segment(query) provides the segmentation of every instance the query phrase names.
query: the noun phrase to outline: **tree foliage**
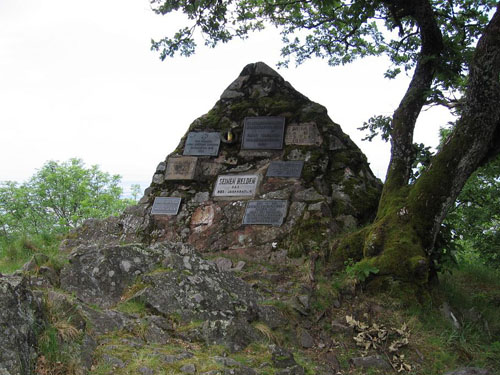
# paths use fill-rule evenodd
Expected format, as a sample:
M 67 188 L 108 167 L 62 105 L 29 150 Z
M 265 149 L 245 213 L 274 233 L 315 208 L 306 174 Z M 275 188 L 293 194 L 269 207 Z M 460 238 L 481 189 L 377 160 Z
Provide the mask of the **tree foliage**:
M 500 268 L 500 157 L 497 157 L 486 165 L 477 170 L 468 180 L 457 199 L 454 208 L 447 217 L 445 223 L 452 228 L 452 236 L 451 241 L 460 248 L 459 257 L 477 257 L 489 266 Z
M 261 30 L 268 26 L 274 26 L 280 29 L 283 43 L 281 65 L 287 65 L 292 59 L 299 64 L 313 57 L 325 58 L 330 65 L 346 64 L 362 57 L 387 55 L 391 62 L 385 76 L 392 79 L 402 72 L 415 68 L 420 56 L 422 45 L 428 43 L 443 44 L 443 56 L 437 62 L 435 78 L 428 96 L 428 104 L 432 103 L 453 106 L 457 99 L 457 91 L 462 92 L 467 78 L 468 68 L 474 52 L 474 46 L 490 19 L 497 2 L 493 0 L 456 0 L 431 2 L 433 16 L 426 20 L 417 18 L 425 14 L 416 15 L 424 2 L 391 0 L 381 1 L 301 0 L 231 0 L 227 1 L 205 0 L 151 0 L 154 12 L 164 15 L 173 12 L 182 12 L 188 16 L 190 24 L 172 36 L 152 42 L 152 49 L 160 52 L 161 59 L 179 54 L 189 56 L 195 52 L 197 45 L 196 31 L 200 31 L 207 46 L 214 47 L 219 43 L 225 43 L 234 38 L 245 38 L 253 31 Z M 431 28 L 433 21 L 440 32 L 428 36 L 433 40 L 422 40 L 422 28 Z
M 87 168 L 81 159 L 71 159 L 65 162 L 48 161 L 26 183 L 6 182 L 0 183 L 0 235 L 7 236 L 14 234 L 28 235 L 33 234 L 64 232 L 80 224 L 88 218 L 102 218 L 119 213 L 128 205 L 134 202 L 121 199 L 122 189 L 119 185 L 121 176 L 103 172 L 95 165 Z

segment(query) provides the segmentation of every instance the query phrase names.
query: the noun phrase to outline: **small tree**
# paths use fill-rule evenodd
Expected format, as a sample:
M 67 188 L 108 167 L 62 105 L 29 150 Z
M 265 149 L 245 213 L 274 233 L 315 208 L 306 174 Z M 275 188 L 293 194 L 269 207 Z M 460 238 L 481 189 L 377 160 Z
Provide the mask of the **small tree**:
M 32 234 L 64 232 L 80 224 L 88 218 L 102 218 L 120 213 L 125 207 L 133 202 L 121 199 L 122 189 L 119 185 L 121 176 L 102 172 L 96 164 L 87 169 L 81 159 L 71 159 L 65 162 L 48 161 L 26 183 L 4 182 L 0 184 L 0 225 L 3 235 L 15 233 Z

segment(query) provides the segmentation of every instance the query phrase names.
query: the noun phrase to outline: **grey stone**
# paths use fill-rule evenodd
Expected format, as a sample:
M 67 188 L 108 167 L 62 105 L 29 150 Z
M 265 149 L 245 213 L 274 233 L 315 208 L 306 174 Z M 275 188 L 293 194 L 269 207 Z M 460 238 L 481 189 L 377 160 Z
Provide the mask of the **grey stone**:
M 188 374 L 195 374 L 196 372 L 196 366 L 193 364 L 185 364 L 187 365 L 183 365 L 180 369 L 181 372 Z
M 293 355 L 290 351 L 285 348 L 274 345 L 270 346 L 272 357 L 272 361 L 274 366 L 278 368 L 288 368 L 297 365 Z
M 221 364 L 227 367 L 241 367 L 242 365 L 241 363 L 231 358 L 227 357 L 216 356 L 211 358 L 216 362 Z
M 137 370 L 138 372 L 143 375 L 152 375 L 154 374 L 154 370 L 148 367 L 144 366 L 137 368 Z
M 215 264 L 216 264 L 219 271 L 228 271 L 231 269 L 233 265 L 231 260 L 227 258 L 222 257 L 218 257 L 213 260 Z
M 80 362 L 83 368 L 88 371 L 91 369 L 93 361 L 93 355 L 95 350 L 97 346 L 97 343 L 91 335 L 85 334 L 82 340 L 82 343 L 80 347 Z
M 313 347 L 314 345 L 314 340 L 313 338 L 307 330 L 301 329 L 298 336 L 300 344 L 302 347 L 308 349 Z
M 156 169 L 156 173 L 164 173 L 166 170 L 166 162 L 163 161 L 159 163 Z
M 158 173 L 153 176 L 152 182 L 155 184 L 161 185 L 165 181 L 165 177 L 164 173 Z
M 325 199 L 325 197 L 320 194 L 313 188 L 309 188 L 295 193 L 294 195 L 294 199 L 299 201 L 312 202 L 320 201 Z
M 371 355 L 373 356 L 359 357 L 350 358 L 350 362 L 356 367 L 369 368 L 375 368 L 385 370 L 391 370 L 392 368 L 390 364 L 382 357 L 378 355 Z
M 485 369 L 474 367 L 463 367 L 461 368 L 460 368 L 450 372 L 446 372 L 445 375 L 489 375 L 493 373 L 487 369 Z
M 1 329 L 0 340 L 0 367 L 6 372 L 13 374 L 31 374 L 37 356 L 36 349 L 36 335 L 35 330 L 42 325 L 41 320 L 41 308 L 38 303 L 33 294 L 28 288 L 27 280 L 18 276 L 0 276 L 0 325 Z
M 278 375 L 304 375 L 305 373 L 305 371 L 303 367 L 299 365 L 297 365 L 287 368 L 281 370 L 276 373 Z
M 112 356 L 111 356 L 107 354 L 103 354 L 102 356 L 102 360 L 106 363 L 116 368 L 124 368 L 126 365 L 124 361 L 119 358 Z
M 241 271 L 246 264 L 246 262 L 242 261 L 238 261 L 236 265 L 231 270 L 231 271 L 235 271 L 237 272 Z
M 210 196 L 210 193 L 208 192 L 197 192 L 194 197 L 193 200 L 194 203 L 203 203 L 209 200 Z
M 125 245 L 121 246 L 111 246 L 102 248 L 97 246 L 79 247 L 70 254 L 68 263 L 61 271 L 61 288 L 71 293 L 72 292 L 86 303 L 93 303 L 105 308 L 111 306 L 119 301 L 126 287 L 130 285 L 136 280 L 137 276 L 151 270 L 159 263 L 162 253 L 151 248 L 146 248 L 140 245 Z
M 192 358 L 193 354 L 188 352 L 184 352 L 179 354 L 173 355 L 160 355 L 159 357 L 162 362 L 167 364 L 171 364 L 185 359 Z

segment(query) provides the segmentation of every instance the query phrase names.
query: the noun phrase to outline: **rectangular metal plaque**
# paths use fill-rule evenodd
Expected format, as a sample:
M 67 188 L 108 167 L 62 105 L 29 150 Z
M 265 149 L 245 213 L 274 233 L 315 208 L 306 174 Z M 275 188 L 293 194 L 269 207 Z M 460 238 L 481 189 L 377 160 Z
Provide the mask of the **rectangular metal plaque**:
M 220 132 L 189 132 L 185 143 L 183 155 L 205 156 L 217 156 L 219 151 L 220 143 Z
M 285 138 L 285 144 L 290 145 L 302 145 L 309 146 L 316 145 L 318 146 L 322 144 L 322 138 L 314 121 L 309 123 L 295 124 L 288 125 Z
M 255 224 L 266 225 L 281 226 L 286 215 L 287 209 L 287 200 L 256 200 L 254 201 L 249 201 L 246 208 L 243 220 L 243 224 Z
M 304 161 L 272 161 L 268 167 L 266 176 L 271 177 L 285 177 L 300 178 L 303 169 Z
M 252 196 L 255 194 L 259 178 L 258 175 L 222 175 L 218 177 L 213 194 L 214 197 L 221 197 Z
M 244 121 L 244 126 L 242 144 L 241 148 L 249 150 L 263 149 L 268 150 L 279 150 L 283 148 L 283 144 L 285 120 L 285 117 L 247 117 Z
M 167 180 L 190 180 L 194 179 L 196 169 L 197 159 L 199 158 L 188 156 L 184 156 L 180 157 L 168 157 L 165 178 Z
M 181 198 L 175 197 L 156 197 L 154 201 L 151 213 L 153 215 L 177 215 L 181 202 Z

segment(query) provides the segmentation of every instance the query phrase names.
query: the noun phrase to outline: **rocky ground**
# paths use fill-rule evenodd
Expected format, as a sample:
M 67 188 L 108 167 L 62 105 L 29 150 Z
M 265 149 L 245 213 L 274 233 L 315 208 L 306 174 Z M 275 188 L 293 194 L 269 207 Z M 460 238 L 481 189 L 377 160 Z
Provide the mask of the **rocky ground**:
M 139 244 L 79 247 L 67 254 L 68 260 L 60 269 L 43 257 L 35 258 L 15 275 L 1 277 L 0 316 L 3 333 L 1 337 L 0 374 L 320 374 L 347 374 L 426 373 L 427 350 L 412 333 L 412 323 L 400 311 L 399 302 L 390 298 L 383 300 L 361 290 L 354 279 L 333 277 L 316 254 L 294 259 L 279 251 L 256 255 L 242 252 L 223 252 L 210 254 L 210 259 L 203 258 L 190 245 L 166 242 L 147 247 Z M 450 374 L 489 374 L 487 370 L 467 368 Z

